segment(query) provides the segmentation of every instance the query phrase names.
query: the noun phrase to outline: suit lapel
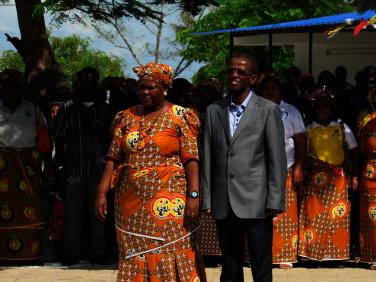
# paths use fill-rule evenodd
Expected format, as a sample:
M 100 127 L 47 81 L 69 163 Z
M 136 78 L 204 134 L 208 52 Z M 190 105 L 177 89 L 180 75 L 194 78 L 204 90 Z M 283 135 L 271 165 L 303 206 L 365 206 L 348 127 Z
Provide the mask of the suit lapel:
M 230 98 L 229 96 L 227 97 L 221 101 L 220 106 L 218 113 L 219 118 L 224 129 L 226 137 L 228 144 L 230 143 L 231 138 L 229 122 L 229 108 Z
M 253 122 L 252 120 L 256 113 L 257 109 L 257 105 L 259 101 L 259 98 L 254 92 L 241 118 L 232 138 L 231 143 L 233 143 L 237 138 L 243 129 L 251 122 Z

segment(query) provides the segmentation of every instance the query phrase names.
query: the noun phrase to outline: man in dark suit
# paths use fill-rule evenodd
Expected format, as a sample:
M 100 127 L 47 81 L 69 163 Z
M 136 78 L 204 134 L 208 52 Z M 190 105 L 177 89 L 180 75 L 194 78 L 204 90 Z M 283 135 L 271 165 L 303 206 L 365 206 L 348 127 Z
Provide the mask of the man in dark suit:
M 284 137 L 284 130 L 278 105 L 256 95 L 252 90 L 257 78 L 257 63 L 254 58 L 246 54 L 238 54 L 231 59 L 227 73 L 229 82 L 228 88 L 230 95 L 208 107 L 204 132 L 202 188 L 203 196 L 203 209 L 208 212 L 212 212 L 216 221 L 217 231 L 223 258 L 221 281 L 244 281 L 243 274 L 244 248 L 244 232 L 247 236 L 250 253 L 252 273 L 254 281 L 272 281 L 272 237 L 273 231 L 272 218 L 285 209 L 285 181 L 287 172 Z

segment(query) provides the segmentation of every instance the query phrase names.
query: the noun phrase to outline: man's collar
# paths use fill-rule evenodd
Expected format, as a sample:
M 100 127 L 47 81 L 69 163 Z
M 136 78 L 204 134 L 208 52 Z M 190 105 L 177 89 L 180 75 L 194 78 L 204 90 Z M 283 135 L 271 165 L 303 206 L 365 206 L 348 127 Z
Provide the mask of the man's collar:
M 245 109 L 249 101 L 254 93 L 251 89 L 249 93 L 240 106 L 241 108 Z M 232 96 L 230 96 L 230 107 L 240 107 L 238 106 L 233 102 Z
M 317 127 L 325 127 L 323 128 L 331 126 L 336 125 L 336 122 L 334 121 L 329 121 L 331 122 L 327 125 L 329 126 L 325 126 L 320 124 L 315 121 L 312 122 L 312 127 L 316 128 Z
M 21 101 L 17 107 L 15 111 L 16 113 L 17 109 L 18 109 L 22 106 L 27 102 L 24 98 L 21 98 Z M 13 112 L 4 104 L 3 100 L 0 100 L 0 108 L 3 108 L 11 112 Z

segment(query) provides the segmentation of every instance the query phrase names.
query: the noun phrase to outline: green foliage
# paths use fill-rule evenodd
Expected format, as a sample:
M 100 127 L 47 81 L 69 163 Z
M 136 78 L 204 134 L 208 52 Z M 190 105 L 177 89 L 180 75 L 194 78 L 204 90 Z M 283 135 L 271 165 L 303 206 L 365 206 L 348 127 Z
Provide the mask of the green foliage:
M 293 65 L 294 59 L 294 52 L 293 47 L 291 47 L 285 46 L 287 47 L 280 48 L 275 52 L 273 51 L 274 56 L 273 57 L 273 70 L 278 73 L 284 73 L 287 69 L 288 67 Z
M 5 69 L 15 69 L 24 72 L 25 68 L 25 65 L 21 57 L 18 52 L 11 50 L 5 50 L 0 53 L 0 71 L 2 71 Z
M 77 71 L 88 66 L 96 68 L 102 77 L 111 76 L 123 76 L 122 67 L 122 60 L 118 57 L 106 53 L 102 51 L 94 50 L 90 47 L 91 41 L 87 38 L 83 39 L 76 35 L 62 37 L 64 38 L 53 37 L 50 39 L 51 47 L 54 52 L 56 61 L 60 66 L 64 74 L 70 79 L 74 76 Z
M 103 78 L 107 76 L 122 76 L 123 74 L 122 60 L 118 57 L 106 53 L 102 51 L 95 50 L 91 48 L 91 41 L 86 38 L 82 38 L 76 35 L 73 35 L 65 37 L 50 37 L 50 43 L 55 55 L 55 58 L 65 76 L 66 80 L 70 81 L 74 78 L 75 73 L 85 67 L 95 67 L 99 72 L 101 77 Z M 0 72 L 6 68 L 14 68 L 23 71 L 25 66 L 20 55 L 15 51 L 7 50 L 2 52 L 0 59 Z
M 376 1 L 374 0 L 346 0 L 352 2 L 353 2 L 355 6 L 356 6 L 359 11 L 365 11 L 369 9 L 371 9 L 376 10 Z
M 219 34 L 207 36 L 198 36 L 191 33 L 251 26 L 280 22 L 333 14 L 353 10 L 355 8 L 341 0 L 308 0 L 304 1 L 298 0 L 288 0 L 284 1 L 274 0 L 219 0 L 220 7 L 213 9 L 203 17 L 195 22 L 191 28 L 178 31 L 177 36 L 178 42 L 184 45 L 185 49 L 181 52 L 181 56 L 188 60 L 192 60 L 207 64 L 194 78 L 195 82 L 204 77 L 214 76 L 223 80 L 227 62 L 229 58 L 230 39 L 228 34 Z M 277 64 L 273 64 L 274 70 L 282 71 L 288 67 L 292 61 L 292 54 L 290 48 L 279 48 L 273 51 L 273 61 L 279 60 Z M 267 54 L 267 50 L 263 50 L 263 54 Z M 262 51 L 250 50 L 255 53 Z
M 198 0 L 194 1 L 188 0 L 164 0 L 160 1 L 118 0 L 117 1 L 111 0 L 45 0 L 42 5 L 49 10 L 54 15 L 56 20 L 60 23 L 69 20 L 83 22 L 82 16 L 93 21 L 109 22 L 126 17 L 142 20 L 146 18 L 158 19 L 159 13 L 152 8 L 152 5 L 166 4 L 178 4 L 182 9 L 196 15 L 200 11 L 202 7 L 213 4 L 217 4 L 215 0 Z

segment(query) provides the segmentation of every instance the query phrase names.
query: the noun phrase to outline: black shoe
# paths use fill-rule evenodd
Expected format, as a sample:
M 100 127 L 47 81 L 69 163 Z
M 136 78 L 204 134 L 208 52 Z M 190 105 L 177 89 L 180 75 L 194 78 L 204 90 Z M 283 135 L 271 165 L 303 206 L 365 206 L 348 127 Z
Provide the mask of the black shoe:
M 64 256 L 61 262 L 62 265 L 70 266 L 71 265 L 78 264 L 79 262 L 78 258 L 74 256 Z
M 351 259 L 356 261 L 359 256 L 360 256 L 359 247 L 354 245 L 353 244 L 350 248 L 350 259 Z
M 107 256 L 103 255 L 99 255 L 91 257 L 89 261 L 90 261 L 91 264 L 100 265 L 106 265 L 111 264 L 111 260 Z

